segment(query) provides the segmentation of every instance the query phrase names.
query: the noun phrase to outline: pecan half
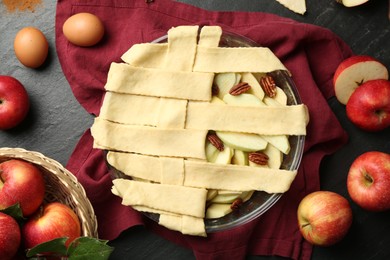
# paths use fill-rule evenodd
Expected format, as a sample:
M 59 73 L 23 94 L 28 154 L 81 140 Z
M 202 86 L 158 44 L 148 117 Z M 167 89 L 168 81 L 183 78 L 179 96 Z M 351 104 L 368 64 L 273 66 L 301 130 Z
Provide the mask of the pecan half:
M 233 201 L 230 207 L 233 211 L 235 211 L 239 209 L 239 208 L 243 203 L 243 202 L 242 198 L 237 198 L 237 199 Z
M 274 80 L 271 75 L 270 77 L 269 75 L 261 78 L 260 79 L 260 84 L 262 88 L 267 96 L 272 98 L 276 96 L 276 85 Z
M 219 93 L 219 87 L 215 84 L 213 84 L 212 87 L 211 92 L 212 90 L 212 95 L 215 96 L 217 96 Z
M 249 161 L 250 161 L 257 164 L 262 165 L 267 165 L 269 158 L 265 153 L 261 152 L 251 152 L 253 153 L 249 153 L 248 157 Z
M 239 95 L 248 91 L 251 87 L 248 83 L 245 82 L 241 82 L 231 88 L 228 93 L 234 96 L 235 96 Z
M 221 139 L 214 133 L 211 133 L 207 135 L 207 138 L 210 143 L 216 147 L 219 151 L 223 151 L 224 149 L 224 145 Z

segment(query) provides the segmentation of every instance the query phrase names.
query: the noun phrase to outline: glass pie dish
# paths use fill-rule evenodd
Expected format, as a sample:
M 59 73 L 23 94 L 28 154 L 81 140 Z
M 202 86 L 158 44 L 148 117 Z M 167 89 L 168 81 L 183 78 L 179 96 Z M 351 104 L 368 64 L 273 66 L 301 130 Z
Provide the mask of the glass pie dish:
M 207 233 L 217 232 L 235 227 L 246 223 L 262 215 L 278 201 L 282 195 L 281 193 L 270 194 L 265 192 L 257 191 L 253 193 L 250 199 L 241 205 L 238 210 L 235 210 L 223 217 L 212 219 L 206 219 L 204 220 Z M 303 154 L 305 138 L 304 136 L 289 136 L 290 150 L 288 154 L 283 156 L 283 161 L 280 169 L 291 170 L 289 171 L 297 170 L 300 164 Z M 287 105 L 297 105 L 302 103 L 297 89 L 292 79 L 286 71 L 279 70 L 267 74 L 272 76 L 277 86 L 283 90 L 287 97 Z M 222 47 L 260 47 L 257 43 L 245 37 L 224 31 L 222 34 L 219 46 Z M 112 178 L 130 178 L 109 165 L 108 164 Z M 143 212 L 144 215 L 157 222 L 159 221 L 159 214 Z M 166 43 L 169 36 L 165 35 L 153 41 L 152 43 Z

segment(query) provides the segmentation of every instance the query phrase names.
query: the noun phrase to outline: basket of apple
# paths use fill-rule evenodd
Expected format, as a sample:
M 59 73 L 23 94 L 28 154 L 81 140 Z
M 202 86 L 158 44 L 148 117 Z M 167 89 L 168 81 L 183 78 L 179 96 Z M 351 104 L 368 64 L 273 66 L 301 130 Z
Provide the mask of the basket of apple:
M 59 163 L 39 153 L 17 148 L 0 148 L 0 259 L 20 259 L 45 255 L 61 257 L 78 256 L 88 256 L 94 259 L 107 259 L 112 250 L 107 244 L 107 241 L 99 240 L 97 232 L 97 220 L 92 206 L 87 197 L 84 189 L 73 174 L 68 171 Z M 100 256 L 87 255 L 91 252 Z

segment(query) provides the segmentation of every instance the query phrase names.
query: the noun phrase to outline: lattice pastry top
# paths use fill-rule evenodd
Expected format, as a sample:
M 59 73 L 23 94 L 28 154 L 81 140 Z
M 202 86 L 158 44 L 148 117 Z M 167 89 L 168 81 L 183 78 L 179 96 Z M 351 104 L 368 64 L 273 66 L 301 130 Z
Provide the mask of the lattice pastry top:
M 271 193 L 282 193 L 288 190 L 297 172 L 282 170 L 277 167 L 251 167 L 248 162 L 243 165 L 229 164 L 235 151 L 248 157 L 249 153 L 268 149 L 275 139 L 286 147 L 279 150 L 288 154 L 288 135 L 305 135 L 308 121 L 308 113 L 305 105 L 256 105 L 246 104 L 250 95 L 261 101 L 264 97 L 264 93 L 254 73 L 264 73 L 287 69 L 268 48 L 255 47 L 241 48 L 224 48 L 218 47 L 222 31 L 219 26 L 205 26 L 199 31 L 199 26 L 179 26 L 168 31 L 168 43 L 146 43 L 133 45 L 122 57 L 123 63 L 112 63 L 105 86 L 106 92 L 99 116 L 95 120 L 91 129 L 94 140 L 94 147 L 110 151 L 107 155 L 108 163 L 120 171 L 132 177 L 132 179 L 114 179 L 112 192 L 123 198 L 122 203 L 138 210 L 160 214 L 159 223 L 169 228 L 188 234 L 206 236 L 204 220 L 212 191 L 240 194 L 255 190 L 259 190 Z M 235 96 L 229 94 L 221 87 L 217 96 L 213 92 L 216 81 L 227 80 L 231 75 L 240 77 L 237 81 L 246 82 L 234 90 L 238 92 L 247 91 Z M 231 96 L 232 101 L 223 101 L 217 97 Z M 254 154 L 252 161 L 260 160 L 261 156 Z M 229 159 L 222 164 L 218 156 Z M 218 143 L 224 143 L 224 148 L 218 147 Z M 249 91 L 249 84 L 254 86 Z

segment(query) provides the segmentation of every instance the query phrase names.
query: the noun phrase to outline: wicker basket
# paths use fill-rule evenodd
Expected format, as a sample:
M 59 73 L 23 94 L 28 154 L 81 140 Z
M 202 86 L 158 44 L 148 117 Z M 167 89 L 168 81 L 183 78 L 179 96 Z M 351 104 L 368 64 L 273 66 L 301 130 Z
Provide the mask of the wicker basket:
M 92 206 L 87 197 L 84 189 L 73 174 L 64 168 L 61 164 L 54 160 L 46 157 L 41 153 L 29 151 L 19 148 L 0 148 L 0 163 L 10 159 L 22 159 L 32 163 L 38 167 L 43 173 L 46 184 L 46 189 L 45 202 L 50 202 L 57 201 L 65 204 L 74 210 L 80 219 L 82 236 L 86 236 L 96 238 L 98 238 L 97 227 L 97 220 Z

